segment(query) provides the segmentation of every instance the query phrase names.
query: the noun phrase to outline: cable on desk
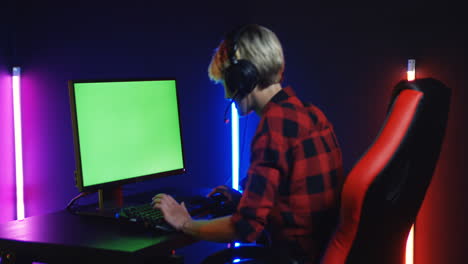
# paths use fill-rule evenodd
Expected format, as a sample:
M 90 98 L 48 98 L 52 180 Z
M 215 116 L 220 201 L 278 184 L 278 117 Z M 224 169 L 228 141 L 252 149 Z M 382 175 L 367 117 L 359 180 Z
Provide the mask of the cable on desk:
M 71 200 L 68 204 L 66 208 L 66 210 L 72 213 L 74 213 L 74 211 L 72 207 L 77 200 L 92 193 L 93 192 L 82 192 L 80 193 L 72 199 Z

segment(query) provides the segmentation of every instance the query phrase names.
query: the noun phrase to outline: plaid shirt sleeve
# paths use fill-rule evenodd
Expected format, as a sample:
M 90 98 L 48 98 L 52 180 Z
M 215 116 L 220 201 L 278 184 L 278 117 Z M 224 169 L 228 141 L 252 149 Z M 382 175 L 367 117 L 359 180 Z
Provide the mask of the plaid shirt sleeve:
M 264 116 L 260 121 L 258 129 L 252 143 L 251 163 L 248 172 L 247 181 L 242 198 L 236 212 L 231 219 L 235 227 L 237 234 L 242 242 L 251 242 L 255 241 L 263 230 L 266 224 L 268 216 L 274 206 L 278 193 L 278 189 L 281 175 L 285 175 L 289 172 L 288 163 L 288 146 L 289 146 L 287 134 L 290 126 L 294 127 L 294 121 L 285 118 L 285 114 L 282 108 L 278 107 L 269 111 L 267 116 Z

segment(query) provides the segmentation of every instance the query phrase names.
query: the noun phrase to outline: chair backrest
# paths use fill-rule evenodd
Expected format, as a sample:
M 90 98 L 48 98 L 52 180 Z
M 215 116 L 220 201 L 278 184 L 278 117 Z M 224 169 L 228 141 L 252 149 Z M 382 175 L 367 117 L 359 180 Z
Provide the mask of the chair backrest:
M 322 258 L 322 264 L 388 263 L 395 264 L 403 263 L 406 242 L 411 226 L 415 220 L 434 172 L 441 148 L 449 112 L 450 90 L 438 80 L 428 78 L 411 81 L 401 81 L 394 89 L 386 119 L 376 139 L 367 151 L 356 164 L 347 177 L 342 192 L 339 224 Z

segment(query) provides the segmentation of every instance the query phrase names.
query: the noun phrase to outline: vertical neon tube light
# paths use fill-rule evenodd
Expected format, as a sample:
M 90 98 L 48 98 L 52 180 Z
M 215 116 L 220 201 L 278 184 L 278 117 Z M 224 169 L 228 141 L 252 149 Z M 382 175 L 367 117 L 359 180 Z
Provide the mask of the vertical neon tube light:
M 416 73 L 415 70 L 415 60 L 413 59 L 409 59 L 408 62 L 407 75 L 407 79 L 408 81 L 412 81 L 415 80 Z
M 20 67 L 13 67 L 12 88 L 13 86 L 13 103 L 14 125 L 15 148 L 16 182 L 16 190 L 17 212 L 17 219 L 20 220 L 25 219 L 24 193 L 23 192 L 23 170 L 22 139 L 21 116 L 21 90 L 20 81 L 21 71 Z
M 414 262 L 414 223 L 412 226 L 407 240 L 406 247 L 405 263 L 408 264 L 413 264 Z M 408 60 L 407 79 L 409 81 L 414 81 L 416 76 L 415 67 L 415 61 L 414 59 L 410 59 Z
M 238 190 L 239 186 L 239 122 L 238 111 L 234 102 L 231 106 L 231 119 L 232 123 L 231 123 L 232 157 L 232 188 Z M 240 246 L 240 243 L 234 243 L 234 247 Z M 240 259 L 236 259 L 232 262 L 236 263 L 240 261 Z
M 234 102 L 231 106 L 231 123 L 232 157 L 232 188 L 238 190 L 239 180 L 239 124 L 238 111 Z

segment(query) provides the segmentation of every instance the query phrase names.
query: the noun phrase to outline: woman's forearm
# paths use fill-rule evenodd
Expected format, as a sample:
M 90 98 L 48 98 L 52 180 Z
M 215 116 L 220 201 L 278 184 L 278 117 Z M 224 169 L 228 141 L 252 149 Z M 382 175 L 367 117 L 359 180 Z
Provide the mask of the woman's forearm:
M 185 233 L 190 235 L 198 239 L 211 241 L 216 242 L 226 243 L 231 242 L 236 239 L 235 229 L 230 219 L 232 216 L 227 216 L 223 217 L 210 220 L 192 220 L 185 222 L 181 230 Z

